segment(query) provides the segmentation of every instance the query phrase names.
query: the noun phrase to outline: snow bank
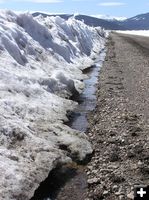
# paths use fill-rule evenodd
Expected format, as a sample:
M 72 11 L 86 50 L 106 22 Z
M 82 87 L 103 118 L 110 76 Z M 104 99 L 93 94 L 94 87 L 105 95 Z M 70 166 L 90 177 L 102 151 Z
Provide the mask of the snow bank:
M 2 172 L 0 178 L 0 200 L 15 200 L 20 199 L 27 200 L 31 198 L 35 190 L 39 185 L 47 176 L 50 170 L 55 167 L 58 163 L 64 163 L 71 162 L 71 158 L 75 155 L 81 160 L 88 154 L 92 153 L 92 149 L 86 135 L 70 128 L 64 125 L 63 122 L 68 120 L 66 116 L 67 112 L 73 109 L 78 104 L 68 99 L 75 92 L 81 92 L 83 88 L 82 80 L 87 77 L 82 74 L 82 69 L 91 66 L 94 59 L 104 46 L 104 32 L 99 28 L 92 28 L 87 26 L 83 23 L 72 18 L 67 21 L 65 21 L 59 17 L 50 17 L 44 18 L 41 16 L 34 18 L 29 14 L 16 14 L 10 11 L 1 11 L 0 16 L 0 111 L 0 145 L 0 171 Z
M 137 35 L 144 36 L 149 36 L 149 30 L 141 30 L 137 31 L 117 31 L 117 32 L 125 34 Z

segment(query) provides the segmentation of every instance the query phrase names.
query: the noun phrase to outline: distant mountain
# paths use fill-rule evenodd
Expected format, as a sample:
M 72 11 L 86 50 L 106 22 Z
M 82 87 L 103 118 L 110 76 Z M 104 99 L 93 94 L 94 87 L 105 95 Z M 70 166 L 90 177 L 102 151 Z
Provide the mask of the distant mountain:
M 64 19 L 67 20 L 74 15 L 70 14 L 49 14 L 38 12 L 36 12 L 32 14 L 35 18 L 36 17 L 39 15 L 42 15 L 43 17 L 52 16 L 59 16 Z
M 100 26 L 108 30 L 149 30 L 149 13 L 137 15 L 137 16 L 130 18 L 127 19 L 122 21 L 117 20 L 101 19 L 98 18 L 85 15 L 76 15 L 76 16 L 69 14 L 60 14 L 50 15 L 38 12 L 34 13 L 33 12 L 33 16 L 43 15 L 44 17 L 49 16 L 59 16 L 66 20 L 73 16 L 77 19 L 81 21 L 84 21 L 84 23 L 90 26 L 91 26 L 95 27 Z
M 111 21 L 103 19 L 100 19 L 98 18 L 85 15 L 77 15 L 75 16 L 71 14 L 57 14 L 53 15 L 55 14 L 50 15 L 52 14 L 48 14 L 37 12 L 35 13 L 33 13 L 34 18 L 35 17 L 39 15 L 42 15 L 43 17 L 50 16 L 59 16 L 64 19 L 66 20 L 69 19 L 69 18 L 74 16 L 75 18 L 76 19 L 82 21 L 86 24 L 90 26 L 96 27 L 100 26 L 108 30 L 124 30 L 124 28 L 119 24 L 118 24 L 116 20 Z
M 149 30 L 149 13 L 145 13 L 147 14 L 141 14 L 131 18 L 125 20 L 119 23 L 118 24 L 124 27 L 129 30 Z
M 127 19 L 127 17 L 120 17 L 108 15 L 102 15 L 98 14 L 100 15 L 92 15 L 92 17 L 93 17 L 106 20 L 111 21 L 123 21 Z
M 119 24 L 118 24 L 116 20 L 111 21 L 103 19 L 101 19 L 89 16 L 83 15 L 79 15 L 75 16 L 75 18 L 81 21 L 84 21 L 84 23 L 90 26 L 91 26 L 95 27 L 100 26 L 106 29 L 111 30 L 111 29 L 114 30 L 120 30 L 118 29 L 124 30 L 124 28 Z

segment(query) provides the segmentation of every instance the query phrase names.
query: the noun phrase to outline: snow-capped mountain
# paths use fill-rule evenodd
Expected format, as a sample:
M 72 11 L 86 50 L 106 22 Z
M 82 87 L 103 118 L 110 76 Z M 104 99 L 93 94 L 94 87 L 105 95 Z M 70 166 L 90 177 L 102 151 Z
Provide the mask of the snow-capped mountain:
M 14 200 L 18 199 L 29 200 L 33 195 L 35 190 L 39 185 L 48 175 L 49 171 L 53 169 L 57 164 L 71 162 L 71 156 L 75 155 L 77 159 L 82 160 L 86 155 L 91 153 L 92 149 L 85 134 L 74 130 L 63 124 L 63 122 L 68 120 L 66 114 L 73 109 L 78 104 L 68 99 L 75 92 L 81 93 L 84 86 L 82 80 L 87 77 L 82 73 L 82 69 L 90 66 L 94 63 L 93 61 L 103 48 L 105 41 L 105 33 L 100 27 L 96 28 L 89 27 L 82 22 L 70 17 L 67 21 L 59 17 L 42 17 L 41 15 L 33 18 L 31 14 L 16 14 L 10 11 L 1 12 L 0 15 L 0 102 L 0 169 L 1 173 L 0 179 L 0 200 Z M 60 147 L 65 146 L 66 150 Z
M 82 21 L 87 25 L 93 27 L 97 27 L 99 26 L 105 28 L 103 29 L 112 30 L 124 30 L 124 28 L 120 25 L 117 23 L 117 20 L 113 20 L 101 19 L 96 17 L 84 15 L 76 14 L 78 15 L 74 14 L 76 15 L 68 14 L 49 14 L 49 15 L 44 13 L 36 12 L 37 13 L 33 13 L 33 17 L 34 16 L 42 15 L 43 17 L 50 16 L 59 16 L 64 19 L 67 20 L 72 17 L 73 17 L 78 20 L 81 21 Z
M 149 28 L 149 13 L 144 13 L 146 14 L 141 14 L 134 17 L 128 19 L 118 24 L 121 25 L 124 27 L 126 28 L 124 29 L 131 30 L 148 30 Z
M 127 19 L 126 17 L 121 17 L 106 15 L 96 15 L 92 16 L 97 18 L 106 20 L 111 21 L 123 21 Z
M 102 19 L 92 18 L 87 16 L 81 15 L 76 16 L 76 19 L 81 20 L 83 20 L 86 24 L 91 26 L 95 26 L 95 27 L 99 25 L 100 26 L 106 29 L 117 30 L 149 30 L 149 13 L 144 14 L 138 15 L 137 16 L 130 18 L 121 20 L 113 19 Z
M 77 20 L 84 21 L 84 23 L 90 26 L 96 27 L 100 26 L 104 28 L 104 29 L 113 30 L 148 30 L 149 28 L 149 13 L 147 13 L 145 14 L 137 15 L 137 16 L 126 19 L 124 17 L 120 18 L 108 16 L 103 16 L 99 15 L 95 17 L 83 15 L 78 14 L 74 16 Z M 66 20 L 67 20 L 74 15 L 72 15 L 62 14 L 58 16 L 60 16 Z M 36 16 L 38 15 L 41 14 L 44 16 L 47 16 L 47 14 L 37 13 L 39 12 L 32 14 Z M 54 15 L 57 16 L 57 15 L 58 14 Z

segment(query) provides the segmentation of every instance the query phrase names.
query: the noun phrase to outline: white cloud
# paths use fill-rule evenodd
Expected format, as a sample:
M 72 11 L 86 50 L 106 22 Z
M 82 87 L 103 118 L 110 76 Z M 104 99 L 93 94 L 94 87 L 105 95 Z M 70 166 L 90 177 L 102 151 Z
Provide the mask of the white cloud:
M 108 6 L 106 7 L 110 6 L 108 7 L 113 6 L 122 6 L 127 5 L 125 3 L 121 2 L 104 2 L 97 4 L 100 6 L 106 6 L 104 7 Z

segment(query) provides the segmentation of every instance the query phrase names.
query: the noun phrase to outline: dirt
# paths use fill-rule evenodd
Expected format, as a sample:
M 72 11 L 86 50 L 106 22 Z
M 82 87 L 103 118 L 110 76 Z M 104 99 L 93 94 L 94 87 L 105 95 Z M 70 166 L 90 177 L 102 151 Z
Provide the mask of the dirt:
M 138 36 L 132 36 L 114 33 L 112 33 L 109 38 L 107 45 L 107 55 L 103 66 L 100 72 L 99 83 L 97 86 L 97 102 L 96 109 L 89 116 L 89 125 L 88 134 L 93 145 L 95 152 L 90 163 L 88 165 L 86 171 L 88 178 L 88 198 L 85 200 L 98 200 L 102 199 L 109 200 L 115 200 L 134 199 L 133 191 L 134 185 L 149 185 L 149 38 Z

